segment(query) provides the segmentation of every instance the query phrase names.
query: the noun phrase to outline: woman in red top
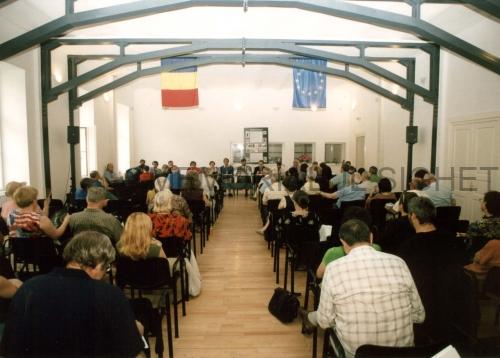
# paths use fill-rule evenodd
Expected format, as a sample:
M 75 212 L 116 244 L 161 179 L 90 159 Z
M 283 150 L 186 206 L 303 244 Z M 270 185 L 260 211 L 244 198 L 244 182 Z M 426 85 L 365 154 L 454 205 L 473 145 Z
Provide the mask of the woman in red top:
M 153 212 L 149 215 L 153 223 L 153 230 L 155 237 L 160 238 L 172 237 L 173 236 L 181 238 L 185 240 L 191 240 L 192 234 L 189 228 L 189 220 L 175 212 L 172 212 L 172 208 L 171 201 L 172 195 L 170 191 L 162 191 L 157 193 L 154 200 Z

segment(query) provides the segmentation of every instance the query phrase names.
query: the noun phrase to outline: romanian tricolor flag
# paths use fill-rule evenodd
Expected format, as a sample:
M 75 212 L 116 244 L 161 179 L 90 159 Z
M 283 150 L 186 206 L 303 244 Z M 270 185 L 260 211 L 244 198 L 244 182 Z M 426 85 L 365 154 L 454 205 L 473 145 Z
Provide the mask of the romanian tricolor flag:
M 193 66 L 180 69 L 169 72 L 165 72 L 161 73 L 161 81 L 162 103 L 162 107 L 189 107 L 198 106 L 199 102 L 198 98 L 197 67 Z M 176 65 L 185 61 L 192 61 L 192 58 L 169 58 L 161 60 L 161 65 Z

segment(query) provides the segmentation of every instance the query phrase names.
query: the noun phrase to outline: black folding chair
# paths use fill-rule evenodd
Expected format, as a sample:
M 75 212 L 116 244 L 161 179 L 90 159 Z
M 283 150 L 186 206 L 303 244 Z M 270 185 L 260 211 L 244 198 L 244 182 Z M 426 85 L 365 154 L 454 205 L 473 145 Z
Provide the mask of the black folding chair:
M 186 267 L 185 260 L 190 258 L 190 252 L 189 243 L 190 242 L 178 237 L 173 236 L 171 237 L 158 237 L 157 239 L 162 243 L 162 247 L 167 257 L 172 258 L 176 258 L 176 262 L 174 264 L 174 268 L 179 267 L 180 278 L 181 282 L 181 301 L 182 313 L 184 317 L 186 314 L 186 306 L 185 302 L 189 300 L 189 284 L 188 275 Z
M 169 262 L 163 258 L 151 258 L 140 260 L 135 260 L 125 257 L 118 257 L 116 261 L 116 280 L 117 286 L 124 290 L 129 288 L 133 299 L 135 290 L 139 292 L 139 297 L 142 297 L 142 290 L 156 290 L 160 291 L 165 302 L 159 309 L 161 315 L 166 314 L 167 337 L 168 343 L 169 357 L 173 358 L 173 346 L 171 317 L 169 291 L 173 291 L 175 337 L 178 337 L 177 289 L 177 281 L 178 275 L 170 273 Z M 159 349 L 163 347 L 157 345 L 154 350 L 160 355 Z
M 369 209 L 372 219 L 372 223 L 377 226 L 380 233 L 384 230 L 386 221 L 386 216 L 387 212 L 385 208 L 386 204 L 396 202 L 392 199 L 375 199 L 370 202 L 370 209 Z
M 9 237 L 5 246 L 10 247 L 11 260 L 12 266 L 17 277 L 23 281 L 40 274 L 49 273 L 54 267 L 62 265 L 62 259 L 56 248 L 54 240 L 48 237 L 43 236 L 39 237 Z
M 207 230 L 206 227 L 208 222 L 207 217 L 207 209 L 203 200 L 188 200 L 187 202 L 190 209 L 193 215 L 192 226 L 192 230 L 193 238 L 192 236 L 193 247 L 193 251 L 196 256 L 196 232 L 199 227 L 200 241 L 200 254 L 203 254 L 203 249 L 205 246 L 205 242 L 207 234 Z
M 453 234 L 456 235 L 458 228 L 459 219 L 461 211 L 461 206 L 447 206 L 443 207 L 436 207 L 436 216 L 435 223 L 437 228 L 448 231 Z

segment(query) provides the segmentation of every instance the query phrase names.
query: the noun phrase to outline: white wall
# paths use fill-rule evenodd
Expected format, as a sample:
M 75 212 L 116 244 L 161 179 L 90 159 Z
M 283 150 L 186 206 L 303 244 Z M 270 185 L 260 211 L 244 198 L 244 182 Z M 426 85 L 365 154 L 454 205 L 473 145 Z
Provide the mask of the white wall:
M 133 98 L 133 116 L 131 130 L 132 152 L 132 162 L 136 163 L 141 157 L 150 162 L 157 159 L 161 164 L 171 159 L 179 165 L 188 165 L 190 160 L 195 160 L 201 165 L 207 165 L 209 160 L 215 160 L 219 166 L 223 157 L 230 157 L 230 142 L 242 142 L 244 127 L 269 127 L 269 141 L 283 143 L 283 162 L 287 167 L 293 161 L 294 142 L 312 142 L 316 143 L 314 160 L 324 161 L 324 143 L 329 142 L 347 142 L 347 157 L 354 158 L 354 152 L 350 143 L 353 139 L 351 135 L 352 98 L 358 94 L 363 96 L 361 102 L 365 103 L 361 115 L 369 124 L 375 112 L 375 121 L 378 117 L 378 106 L 376 95 L 344 80 L 329 77 L 327 91 L 327 109 L 314 112 L 307 110 L 292 110 L 292 69 L 274 66 L 211 66 L 199 68 L 199 86 L 200 106 L 196 109 L 165 110 L 161 107 L 159 75 L 139 80 L 130 88 Z M 128 95 L 117 90 L 117 101 L 122 102 L 122 98 Z M 370 141 L 377 133 L 366 132 Z
M 3 179 L 5 184 L 11 181 L 24 181 L 29 182 L 28 142 L 27 127 L 26 91 L 25 82 L 25 71 L 18 67 L 4 62 L 0 62 L 0 123 L 2 166 Z

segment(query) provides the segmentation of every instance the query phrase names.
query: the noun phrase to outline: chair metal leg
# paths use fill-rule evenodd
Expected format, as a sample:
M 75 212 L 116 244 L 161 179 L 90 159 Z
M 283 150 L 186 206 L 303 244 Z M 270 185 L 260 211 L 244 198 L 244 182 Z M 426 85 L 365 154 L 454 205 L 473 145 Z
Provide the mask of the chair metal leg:
M 193 220 L 192 227 L 192 238 L 190 242 L 192 242 L 193 248 L 193 252 L 196 258 L 196 234 L 194 221 Z
M 168 292 L 166 292 L 165 305 L 166 305 L 165 309 L 167 322 L 166 321 L 167 331 L 167 340 L 168 344 L 169 358 L 173 358 L 173 344 L 172 331 L 172 327 L 170 307 L 170 301 Z
M 177 284 L 176 279 L 174 279 L 173 286 L 173 295 L 174 315 L 174 324 L 175 338 L 179 338 L 178 315 L 178 311 L 177 307 L 178 305 L 177 288 Z
M 275 241 L 274 245 L 276 268 L 276 284 L 279 284 L 279 280 L 280 262 L 280 250 L 281 244 L 279 240 Z
M 284 287 L 285 291 L 287 289 L 288 277 L 288 272 L 289 254 L 289 249 L 287 244 L 286 248 L 285 253 L 284 274 Z
M 294 252 L 292 252 L 292 254 L 290 258 L 290 267 L 291 277 L 290 282 L 291 280 L 291 292 L 292 294 L 295 293 L 294 288 L 295 268 L 296 264 L 296 257 Z
M 185 265 L 185 259 L 182 255 L 180 258 L 180 271 L 181 291 L 181 295 L 182 315 L 186 317 L 186 306 L 185 301 L 186 295 L 185 286 L 185 282 L 184 280 L 186 268 Z
M 318 332 L 318 328 L 316 327 L 313 332 L 312 345 L 312 358 L 316 358 L 317 356 L 317 344 Z
M 305 291 L 304 304 L 303 308 L 307 310 L 309 299 L 310 287 L 310 275 L 308 270 L 306 273 L 306 280 Z

